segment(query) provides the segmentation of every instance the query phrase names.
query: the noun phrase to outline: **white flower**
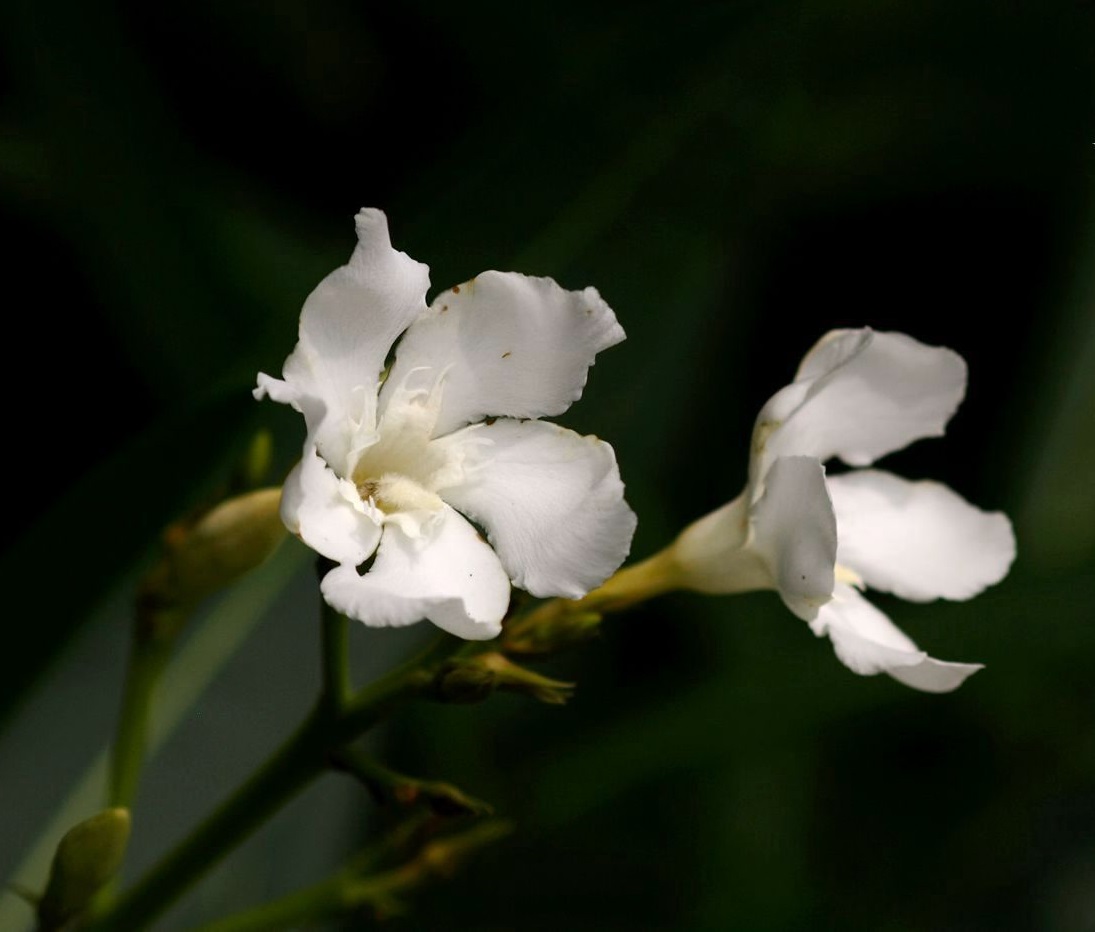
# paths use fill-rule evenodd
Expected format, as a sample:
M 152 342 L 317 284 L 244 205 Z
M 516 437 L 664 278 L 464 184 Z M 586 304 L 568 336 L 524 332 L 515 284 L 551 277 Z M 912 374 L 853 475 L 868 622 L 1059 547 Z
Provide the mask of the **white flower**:
M 255 395 L 290 404 L 304 415 L 308 431 L 302 460 L 285 483 L 281 509 L 286 526 L 319 553 L 338 563 L 322 580 L 322 594 L 333 607 L 372 626 L 407 625 L 423 618 L 466 639 L 496 637 L 509 602 L 510 581 L 537 596 L 579 597 L 610 575 L 626 557 L 635 525 L 610 445 L 537 419 L 560 414 L 579 398 L 596 353 L 625 339 L 613 313 L 594 288 L 567 292 L 550 279 L 490 271 L 440 294 L 427 309 L 428 268 L 391 247 L 385 214 L 366 208 L 355 218 L 359 242 L 348 264 L 327 276 L 304 302 L 297 346 L 285 362 L 281 381 L 260 373 Z M 401 334 L 387 377 L 383 377 L 386 359 Z M 486 529 L 489 545 L 471 521 Z
M 966 367 L 962 358 L 949 349 L 927 346 L 906 335 L 861 329 L 830 331 L 803 359 L 794 382 L 774 395 L 763 408 L 755 425 L 747 488 L 739 498 L 687 528 L 671 549 L 680 585 L 714 594 L 775 587 L 791 611 L 810 623 L 816 635 L 828 635 L 839 658 L 857 674 L 885 672 L 911 687 L 934 692 L 952 691 L 981 665 L 937 661 L 922 651 L 858 591 L 870 587 L 911 600 L 968 599 L 1005 576 L 1015 555 L 1015 539 L 1006 515 L 980 511 L 945 486 L 934 482 L 911 482 L 881 470 L 859 469 L 827 477 L 823 462 L 836 456 L 852 467 L 864 467 L 920 438 L 941 435 L 965 393 Z

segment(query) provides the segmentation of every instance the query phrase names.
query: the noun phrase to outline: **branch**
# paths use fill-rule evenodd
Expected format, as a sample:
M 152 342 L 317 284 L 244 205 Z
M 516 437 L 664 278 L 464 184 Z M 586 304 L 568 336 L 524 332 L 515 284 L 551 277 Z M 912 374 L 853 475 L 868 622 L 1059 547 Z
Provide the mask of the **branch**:
M 447 782 L 418 779 L 392 770 L 361 751 L 347 748 L 332 755 L 332 764 L 362 782 L 379 805 L 410 806 L 422 801 L 435 813 L 442 816 L 471 815 L 480 816 L 493 814 L 493 807 L 470 796 Z
M 265 932 L 347 915 L 371 906 L 376 917 L 402 911 L 399 897 L 433 880 L 449 878 L 478 850 L 509 834 L 512 829 L 511 824 L 501 820 L 491 820 L 466 831 L 427 842 L 415 857 L 398 867 L 367 877 L 352 869 L 345 870 L 331 878 L 272 902 L 204 927 L 200 932 Z

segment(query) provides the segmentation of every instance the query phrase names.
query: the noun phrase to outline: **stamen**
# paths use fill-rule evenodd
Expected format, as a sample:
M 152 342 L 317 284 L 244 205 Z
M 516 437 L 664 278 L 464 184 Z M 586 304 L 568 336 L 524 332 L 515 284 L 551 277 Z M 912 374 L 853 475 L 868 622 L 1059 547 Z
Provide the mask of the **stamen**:
M 866 588 L 865 584 L 861 576 L 851 569 L 837 563 L 834 570 L 834 576 L 836 582 L 850 585 L 861 590 Z

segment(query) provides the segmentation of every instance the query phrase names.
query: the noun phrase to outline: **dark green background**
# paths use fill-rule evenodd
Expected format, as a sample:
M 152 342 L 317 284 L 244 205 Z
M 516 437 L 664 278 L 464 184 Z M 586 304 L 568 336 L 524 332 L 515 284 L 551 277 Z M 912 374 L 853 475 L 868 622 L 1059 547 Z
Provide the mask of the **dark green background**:
M 1094 154 L 1092 4 L 861 0 L 600 6 L 565 1 L 545 5 L 204 2 L 164 12 L 155 5 L 8 2 L 0 11 L 0 226 L 6 246 L 8 528 L 0 567 L 8 611 L 0 663 L 0 723 L 15 728 L 34 686 L 91 610 L 125 588 L 164 523 L 211 489 L 257 424 L 275 429 L 280 468 L 291 463 L 303 425 L 248 395 L 258 368 L 276 372 L 292 345 L 303 296 L 352 249 L 352 214 L 364 204 L 387 210 L 396 246 L 430 265 L 437 289 L 491 267 L 551 275 L 570 288 L 594 283 L 616 311 L 629 339 L 597 361 L 584 399 L 562 421 L 613 442 L 640 523 L 633 554 L 647 556 L 689 521 L 734 496 L 744 481 L 751 418 L 819 335 L 835 325 L 897 329 L 957 349 L 970 362 L 970 394 L 944 440 L 923 443 L 886 461 L 897 473 L 944 480 L 980 506 L 1006 509 L 1016 522 L 1020 556 L 1008 580 L 969 604 L 878 603 L 935 656 L 988 664 L 954 696 L 920 696 L 886 679 L 854 677 L 770 593 L 736 598 L 667 597 L 610 624 L 597 642 L 552 664 L 581 687 L 563 710 L 501 696 L 482 708 L 430 709 L 402 718 L 387 736 L 392 759 L 491 798 L 520 831 L 449 883 L 422 894 L 397 928 L 539 929 L 1095 929 L 1095 491 L 1095 246 L 1090 197 Z M 279 671 L 311 659 L 315 631 L 308 617 L 282 631 L 259 676 L 276 693 Z M 108 733 L 73 709 L 39 739 L 95 747 Z M 273 867 L 266 882 L 204 901 L 197 916 L 237 907 L 290 886 Z M 243 858 L 309 863 L 311 837 Z M 257 715 L 252 739 L 271 748 L 294 718 Z M 373 654 L 390 632 L 354 630 L 358 650 Z M 216 762 L 218 749 L 194 747 L 191 767 Z M 114 668 L 94 688 L 113 696 Z

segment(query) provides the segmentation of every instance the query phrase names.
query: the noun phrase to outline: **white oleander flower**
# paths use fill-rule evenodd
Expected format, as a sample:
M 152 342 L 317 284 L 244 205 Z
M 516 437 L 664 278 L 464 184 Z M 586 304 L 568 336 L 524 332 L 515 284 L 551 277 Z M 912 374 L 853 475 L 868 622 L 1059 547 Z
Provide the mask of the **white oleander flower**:
M 391 247 L 385 214 L 368 208 L 356 216 L 358 243 L 348 264 L 327 276 L 304 302 L 297 346 L 284 364 L 282 380 L 260 373 L 255 395 L 291 405 L 305 416 L 307 431 L 303 458 L 285 482 L 281 510 L 286 525 L 316 551 L 338 564 L 321 581 L 322 594 L 331 606 L 372 626 L 406 625 L 424 618 L 461 637 L 480 640 L 496 636 L 509 602 L 511 582 L 537 596 L 579 597 L 610 575 L 626 557 L 635 526 L 611 446 L 537 418 L 562 414 L 580 396 L 596 353 L 624 340 L 623 330 L 595 288 L 567 292 L 550 279 L 491 271 L 442 293 L 427 307 L 428 267 Z M 395 356 L 385 376 L 385 363 L 395 344 Z M 485 529 L 486 541 L 471 521 Z
M 803 359 L 794 382 L 774 395 L 761 410 L 754 429 L 748 485 L 740 497 L 687 528 L 669 550 L 678 586 L 716 594 L 775 587 L 790 610 L 809 623 L 817 636 L 828 635 L 840 660 L 859 674 L 887 673 L 911 687 L 934 692 L 950 691 L 982 666 L 933 660 L 860 594 L 867 586 L 915 601 L 970 598 L 1005 576 L 1015 555 L 1015 538 L 1006 515 L 978 510 L 944 485 L 930 481 L 912 482 L 878 469 L 859 469 L 827 476 L 823 463 L 836 456 L 852 467 L 864 467 L 920 438 L 940 435 L 965 394 L 966 366 L 961 357 L 949 349 L 925 345 L 906 335 L 861 329 L 831 331 Z

